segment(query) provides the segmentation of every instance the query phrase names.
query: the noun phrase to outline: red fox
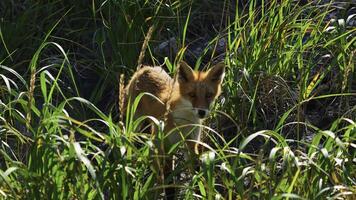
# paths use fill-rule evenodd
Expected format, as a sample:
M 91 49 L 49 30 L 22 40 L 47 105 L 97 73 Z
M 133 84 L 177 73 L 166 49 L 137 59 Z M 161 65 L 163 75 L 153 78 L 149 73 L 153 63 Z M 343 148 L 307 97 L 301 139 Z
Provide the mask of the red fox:
M 140 93 L 147 92 L 157 97 L 160 101 L 148 95 L 143 96 L 137 108 L 136 115 L 137 117 L 145 115 L 154 117 L 158 119 L 162 119 L 166 116 L 166 124 L 163 131 L 167 134 L 168 142 L 165 146 L 171 146 L 183 140 L 182 135 L 187 139 L 200 141 L 200 137 L 201 131 L 199 126 L 189 126 L 189 124 L 196 124 L 201 125 L 203 120 L 209 115 L 210 107 L 211 103 L 221 94 L 221 86 L 225 72 L 225 67 L 224 63 L 219 63 L 215 65 L 207 71 L 194 71 L 186 62 L 180 61 L 178 68 L 178 72 L 176 78 L 172 78 L 160 67 L 156 67 L 144 66 L 135 72 L 125 89 L 125 93 L 126 99 L 130 98 L 135 99 Z M 194 151 L 195 144 L 188 143 L 189 148 Z

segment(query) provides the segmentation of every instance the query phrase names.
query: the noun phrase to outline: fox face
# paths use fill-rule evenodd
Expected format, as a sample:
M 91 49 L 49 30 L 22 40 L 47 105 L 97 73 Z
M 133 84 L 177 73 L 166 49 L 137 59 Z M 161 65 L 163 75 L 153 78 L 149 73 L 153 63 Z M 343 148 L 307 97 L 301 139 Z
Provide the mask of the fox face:
M 191 108 L 196 116 L 200 119 L 206 118 L 209 114 L 209 109 L 212 102 L 220 95 L 221 91 L 221 84 L 223 80 L 225 72 L 225 67 L 224 63 L 220 63 L 214 66 L 206 72 L 199 71 L 195 71 L 186 63 L 182 61 L 179 65 L 178 71 L 177 78 L 179 85 L 179 91 L 184 100 L 185 107 Z

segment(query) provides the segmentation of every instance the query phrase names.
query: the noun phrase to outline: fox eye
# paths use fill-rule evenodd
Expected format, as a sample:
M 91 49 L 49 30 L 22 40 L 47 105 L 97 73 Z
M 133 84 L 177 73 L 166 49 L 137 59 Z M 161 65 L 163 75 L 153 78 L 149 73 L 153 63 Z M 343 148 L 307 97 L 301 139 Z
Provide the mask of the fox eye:
M 196 96 L 197 95 L 193 92 L 189 92 L 191 93 L 188 93 L 188 96 L 192 98 L 195 98 Z
M 212 98 L 214 94 L 210 92 L 206 94 L 206 98 Z

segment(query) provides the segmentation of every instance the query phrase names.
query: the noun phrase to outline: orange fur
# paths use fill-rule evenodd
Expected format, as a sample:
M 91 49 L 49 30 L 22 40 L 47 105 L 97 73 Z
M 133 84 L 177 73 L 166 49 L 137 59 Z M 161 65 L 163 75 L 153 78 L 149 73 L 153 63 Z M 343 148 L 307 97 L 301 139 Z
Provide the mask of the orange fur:
M 149 115 L 162 120 L 167 112 L 167 122 L 163 132 L 168 133 L 172 130 L 175 129 L 168 137 L 168 145 L 172 145 L 182 140 L 181 134 L 188 139 L 200 140 L 200 128 L 195 126 L 186 126 L 190 124 L 202 124 L 203 119 L 207 117 L 209 113 L 209 108 L 211 104 L 221 93 L 221 84 L 224 76 L 225 66 L 223 63 L 219 63 L 206 72 L 198 71 L 194 71 L 183 61 L 179 63 L 177 76 L 175 80 L 168 75 L 161 67 L 155 67 L 145 66 L 138 70 L 132 77 L 125 89 L 126 99 L 130 98 L 135 99 L 141 92 L 147 92 L 157 97 L 160 101 L 148 95 L 143 96 L 138 106 L 136 114 L 137 117 L 145 115 Z M 166 111 L 168 103 L 170 110 Z M 179 128 L 181 126 L 185 127 Z

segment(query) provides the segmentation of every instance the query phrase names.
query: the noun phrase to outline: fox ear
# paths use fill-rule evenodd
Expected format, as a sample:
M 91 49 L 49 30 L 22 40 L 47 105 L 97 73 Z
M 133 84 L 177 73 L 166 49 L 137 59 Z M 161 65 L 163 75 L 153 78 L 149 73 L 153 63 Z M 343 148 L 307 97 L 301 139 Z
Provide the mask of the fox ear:
M 178 68 L 178 72 L 177 76 L 179 83 L 186 83 L 192 80 L 194 80 L 194 72 L 190 66 L 185 62 L 180 60 Z
M 213 82 L 221 82 L 223 80 L 225 73 L 225 64 L 222 62 L 219 63 L 215 65 L 210 69 L 209 69 L 207 73 L 208 73 L 208 78 Z

